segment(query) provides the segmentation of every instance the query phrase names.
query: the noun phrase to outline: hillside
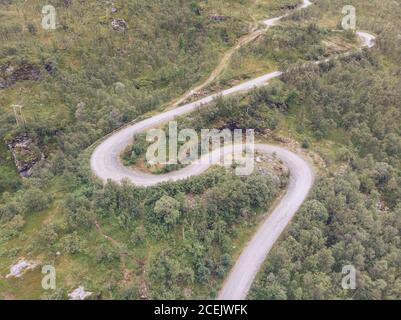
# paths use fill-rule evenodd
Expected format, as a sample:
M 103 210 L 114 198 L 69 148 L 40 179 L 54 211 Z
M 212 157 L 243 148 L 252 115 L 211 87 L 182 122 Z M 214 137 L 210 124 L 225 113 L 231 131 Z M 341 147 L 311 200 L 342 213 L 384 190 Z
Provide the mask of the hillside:
M 250 299 L 401 299 L 401 249 L 401 128 L 400 124 L 401 36 L 400 1 L 320 0 L 304 11 L 293 11 L 300 2 L 295 0 L 103 1 L 51 0 L 57 12 L 57 29 L 52 31 L 41 28 L 42 1 L 0 1 L 0 299 L 68 299 L 68 293 L 81 286 L 92 293 L 91 299 L 214 299 L 243 248 L 283 195 L 289 183 L 289 174 L 279 159 L 259 155 L 255 173 L 247 177 L 235 176 L 233 167 L 226 169 L 216 166 L 199 176 L 175 183 L 170 182 L 147 188 L 109 182 L 105 185 L 95 178 L 90 167 L 90 155 L 102 138 L 133 121 L 137 122 L 172 108 L 180 97 L 192 101 L 276 70 L 286 71 L 282 76 L 271 81 L 268 86 L 217 100 L 187 116 L 178 117 L 179 128 L 256 129 L 256 143 L 279 145 L 299 154 L 315 167 L 317 178 L 313 191 L 269 255 L 249 295 Z M 360 42 L 354 32 L 341 30 L 342 6 L 350 4 L 356 6 L 358 30 L 373 32 L 377 37 L 375 48 L 359 50 Z M 142 166 L 146 144 L 140 141 L 127 149 L 122 157 L 128 166 Z M 355 266 L 358 276 L 357 290 L 344 290 L 341 286 L 342 268 L 347 265 Z M 57 290 L 42 290 L 42 265 L 53 265 L 57 273 Z M 33 262 L 38 265 L 20 278 L 6 278 L 11 266 L 22 260 Z M 288 13 L 287 17 L 273 28 L 265 29 L 261 20 Z M 160 168 L 141 168 L 156 173 L 178 170 L 176 165 Z M 214 72 L 215 77 L 197 93 L 188 95 L 191 89 L 204 83 Z M 330 59 L 328 63 L 315 64 L 321 59 Z

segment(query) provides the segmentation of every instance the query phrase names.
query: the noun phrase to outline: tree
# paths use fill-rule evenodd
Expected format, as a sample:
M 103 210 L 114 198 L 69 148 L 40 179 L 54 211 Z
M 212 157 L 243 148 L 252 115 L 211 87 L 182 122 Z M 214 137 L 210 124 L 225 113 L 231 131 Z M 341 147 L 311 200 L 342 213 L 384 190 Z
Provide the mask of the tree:
M 109 263 L 120 260 L 120 255 L 119 251 L 107 242 L 102 242 L 96 247 L 95 254 L 96 261 L 99 263 Z
M 5 222 L 10 220 L 15 216 L 21 213 L 22 210 L 18 203 L 14 202 L 9 202 L 1 206 L 0 207 L 0 222 Z
M 22 197 L 22 203 L 26 211 L 31 212 L 38 212 L 43 210 L 47 208 L 50 202 L 49 196 L 48 196 L 42 191 L 36 188 L 33 188 L 26 190 Z
M 69 254 L 74 254 L 78 253 L 82 251 L 82 242 L 78 235 L 78 234 L 75 230 L 74 232 L 65 236 L 61 239 L 61 247 Z
M 154 212 L 158 218 L 166 223 L 166 224 L 171 226 L 176 224 L 180 216 L 180 203 L 175 199 L 169 196 L 164 196 L 158 200 L 155 204 L 154 208 Z
M 267 177 L 264 177 L 260 175 L 252 175 L 246 180 L 247 192 L 250 198 L 250 204 L 255 208 L 264 208 L 268 206 L 270 202 L 274 197 L 276 193 L 277 186 L 275 183 L 272 187 L 271 179 L 270 182 Z
M 134 245 L 140 245 L 144 243 L 146 238 L 146 235 L 143 229 L 144 228 L 138 227 L 131 233 L 131 243 Z
M 235 178 L 224 182 L 207 191 L 204 196 L 205 202 L 205 206 L 211 216 L 215 217 L 216 216 L 220 217 L 228 222 L 232 223 L 238 217 L 242 215 L 246 216 L 250 207 L 250 199 L 246 184 L 237 178 Z
M 79 228 L 89 228 L 92 224 L 91 217 L 91 213 L 90 202 L 83 196 L 67 195 L 65 202 L 65 207 L 67 212 L 66 219 L 69 226 L 74 229 Z
M 39 233 L 39 242 L 43 245 L 49 248 L 53 247 L 59 238 L 59 231 L 56 225 L 50 223 L 46 223 L 42 228 Z

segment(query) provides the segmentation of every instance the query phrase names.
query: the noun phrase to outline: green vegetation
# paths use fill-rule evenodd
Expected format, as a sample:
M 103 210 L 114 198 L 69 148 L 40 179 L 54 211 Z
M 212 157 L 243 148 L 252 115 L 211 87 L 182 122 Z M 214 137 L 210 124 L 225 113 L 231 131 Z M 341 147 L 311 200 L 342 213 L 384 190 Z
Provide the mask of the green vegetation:
M 17 174 L 16 169 L 13 162 L 11 153 L 9 153 L 5 144 L 0 143 L 0 193 L 7 191 L 11 192 L 17 189 L 20 183 L 19 175 Z
M 146 295 L 151 298 L 186 298 L 213 297 L 215 291 L 231 264 L 230 258 L 235 251 L 233 247 L 242 230 L 255 224 L 254 213 L 263 211 L 274 199 L 280 186 L 279 180 L 270 176 L 253 176 L 242 179 L 227 173 L 222 169 L 217 168 L 204 175 L 184 182 L 163 185 L 159 187 L 143 190 L 126 185 L 121 187 L 111 184 L 97 194 L 98 201 L 95 201 L 97 215 L 116 219 L 123 230 L 120 235 L 128 246 L 128 250 L 140 260 L 143 267 L 150 268 L 148 276 L 141 274 L 139 276 L 145 277 L 148 288 Z M 251 186 L 262 195 L 262 199 L 254 199 L 255 195 L 249 192 Z M 141 295 L 146 294 L 138 282 L 132 286 Z
M 400 202 L 401 162 L 399 108 L 401 95 L 400 78 L 400 24 L 398 3 L 376 1 L 366 2 L 351 1 L 358 7 L 360 28 L 375 31 L 378 35 L 378 48 L 368 52 L 359 53 L 337 62 L 302 69 L 285 75 L 283 81 L 286 87 L 300 93 L 297 111 L 293 113 L 298 133 L 313 140 L 310 148 L 320 150 L 327 166 L 316 186 L 310 200 L 305 204 L 281 242 L 273 249 L 249 296 L 254 299 L 401 299 L 400 266 L 400 233 L 401 227 Z M 311 14 L 322 19 L 320 25 L 331 23 L 326 18 L 336 13 L 343 1 L 320 1 Z M 347 265 L 354 265 L 357 271 L 357 290 L 343 290 L 341 286 L 342 268 Z M 382 12 L 379 18 L 377 12 Z M 388 24 L 390 16 L 392 23 Z
M 250 0 L 210 0 L 208 1 L 199 1 L 199 7 L 203 9 L 207 9 L 208 11 L 221 16 L 232 17 L 248 21 L 254 21 L 254 22 L 281 15 L 285 12 L 292 9 L 302 1 L 298 0 L 256 0 L 258 1 Z
M 222 54 L 248 32 L 251 12 L 256 12 L 257 7 L 250 8 L 248 2 L 241 1 L 230 11 L 220 11 L 221 1 L 184 2 L 180 1 L 114 1 L 115 13 L 108 1 L 54 1 L 49 2 L 57 8 L 58 29 L 52 32 L 43 30 L 40 26 L 42 4 L 38 1 L 2 3 L 0 66 L 1 97 L 0 141 L 8 141 L 26 132 L 32 141 L 30 149 L 43 153 L 45 160 L 34 166 L 31 178 L 21 179 L 16 173 L 11 154 L 2 142 L 0 152 L 1 195 L 0 200 L 0 274 L 7 274 L 10 267 L 21 257 L 56 266 L 58 291 L 45 293 L 40 286 L 42 276 L 39 267 L 25 274 L 22 280 L 4 279 L 0 280 L 0 298 L 66 299 L 66 293 L 80 285 L 94 292 L 94 298 L 182 297 L 212 297 L 232 262 L 233 253 L 237 253 L 241 242 L 252 234 L 252 229 L 285 183 L 270 175 L 240 179 L 221 169 L 214 169 L 202 176 L 179 185 L 168 185 L 144 190 L 125 185 L 121 187 L 110 184 L 104 188 L 92 180 L 85 149 L 99 138 L 126 123 L 159 108 L 207 76 L 217 64 Z M 26 125 L 17 128 L 11 104 L 22 104 Z M 242 192 L 252 187 L 264 194 L 260 200 Z M 175 278 L 175 285 L 169 293 L 158 285 Z M 124 19 L 126 26 L 117 30 L 110 25 L 114 19 Z M 280 1 L 263 1 L 277 12 L 286 9 L 279 6 Z M 215 213 L 213 202 L 231 202 L 230 208 L 221 207 Z M 228 19 L 214 19 L 215 15 L 230 15 Z M 231 1 L 226 1 L 224 8 L 230 8 Z M 154 269 L 165 265 L 165 270 Z M 29 161 L 29 152 L 23 160 Z M 156 258 L 164 261 L 155 264 Z
M 59 24 L 57 31 L 47 32 L 40 27 L 41 1 L 0 1 L 0 82 L 8 85 L 0 91 L 0 275 L 7 275 L 10 266 L 23 257 L 56 266 L 58 291 L 45 293 L 40 287 L 41 275 L 39 268 L 26 273 L 22 279 L 0 279 L 0 298 L 66 299 L 66 293 L 80 285 L 94 292 L 93 299 L 185 298 L 213 298 L 243 245 L 286 184 L 286 176 L 259 169 L 256 175 L 245 178 L 235 177 L 231 171 L 216 167 L 194 179 L 145 189 L 110 183 L 104 186 L 93 179 L 89 169 L 87 148 L 98 139 L 132 120 L 157 111 L 208 76 L 224 53 L 246 34 L 257 20 L 278 15 L 299 1 L 279 0 L 254 1 L 248 0 L 170 1 L 142 0 L 114 1 L 115 13 L 108 1 L 50 1 L 57 9 Z M 310 198 L 271 253 L 250 294 L 253 299 L 323 299 L 331 298 L 392 299 L 400 298 L 401 162 L 400 92 L 401 57 L 399 1 L 321 0 L 304 12 L 297 13 L 237 52 L 215 85 L 226 85 L 234 80 L 252 77 L 276 68 L 285 68 L 290 72 L 265 88 L 227 99 L 219 99 L 210 105 L 179 120 L 179 127 L 200 128 L 256 129 L 259 142 L 296 140 L 306 154 L 319 157 L 319 178 Z M 338 32 L 342 7 L 345 3 L 357 6 L 358 28 L 374 31 L 378 36 L 378 46 L 371 51 L 362 51 L 336 61 L 316 66 L 303 63 L 357 47 L 355 34 Z M 4 142 L 26 132 L 34 142 L 32 148 L 43 153 L 45 159 L 35 166 L 30 178 L 22 180 L 17 173 L 11 155 Z M 358 291 L 344 291 L 341 287 L 341 268 L 352 263 L 358 270 Z M 137 164 L 146 149 L 143 137 L 141 143 L 133 146 L 125 156 L 128 165 Z M 22 104 L 27 127 L 17 127 L 11 104 Z M 111 26 L 112 19 L 124 19 L 126 26 L 117 30 Z M 9 72 L 17 77 L 10 82 Z
M 18 212 L 7 213 L 10 221 L 2 226 L 0 239 L 6 249 L 0 255 L 4 261 L 11 261 L 27 250 L 32 254 L 41 254 L 43 263 L 49 261 L 56 266 L 63 289 L 70 289 L 68 285 L 78 285 L 81 280 L 100 297 L 107 298 L 123 298 L 130 290 L 132 299 L 144 296 L 151 298 L 181 298 L 212 297 L 231 264 L 231 259 L 238 237 L 257 222 L 258 213 L 264 212 L 274 200 L 283 182 L 270 175 L 261 176 L 257 175 L 242 179 L 220 168 L 216 168 L 202 176 L 182 182 L 145 189 L 136 188 L 127 184 L 119 186 L 110 183 L 103 187 L 96 187 L 92 190 L 77 191 L 69 195 L 63 203 L 63 214 L 59 219 L 44 223 L 37 233 L 25 244 L 26 222 L 21 218 L 24 210 L 27 216 L 44 209 L 49 203 L 44 195 L 32 189 L 23 194 L 23 208 Z M 9 282 L 2 285 L 2 289 L 12 293 L 19 292 Z M 9 205 L 0 211 L 11 210 L 19 206 L 9 201 Z M 17 249 L 14 243 L 23 241 L 24 245 Z M 75 275 L 81 264 L 86 267 Z M 70 270 L 71 263 L 76 266 Z M 112 277 L 103 277 L 109 273 Z
M 164 174 L 169 172 L 178 170 L 184 167 L 184 165 L 180 163 L 176 164 L 151 164 L 146 161 L 146 153 L 150 145 L 155 142 L 150 141 L 146 141 L 146 134 L 141 134 L 134 137 L 134 143 L 126 148 L 122 155 L 122 159 L 125 166 L 133 166 L 138 168 L 145 172 L 149 172 L 153 174 Z M 169 142 L 169 127 L 162 128 L 166 134 L 166 146 Z M 166 151 L 166 158 L 169 159 L 169 148 Z M 178 142 L 178 148 L 185 143 Z
M 297 64 L 320 60 L 342 52 L 346 52 L 355 48 L 355 35 L 351 33 L 336 32 L 326 28 L 319 27 L 313 23 L 306 25 L 299 25 L 299 21 L 286 21 L 281 25 L 273 28 L 268 31 L 265 36 L 258 39 L 247 46 L 240 49 L 233 58 L 225 73 L 220 77 L 219 82 L 226 83 L 233 79 L 247 79 L 259 76 L 269 71 L 284 70 L 288 67 Z

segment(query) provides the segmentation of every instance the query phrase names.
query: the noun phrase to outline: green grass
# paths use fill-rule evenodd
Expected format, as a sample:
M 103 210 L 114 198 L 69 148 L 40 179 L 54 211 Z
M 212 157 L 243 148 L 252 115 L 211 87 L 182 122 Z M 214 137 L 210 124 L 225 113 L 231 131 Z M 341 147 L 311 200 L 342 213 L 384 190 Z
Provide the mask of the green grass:
M 11 192 L 16 190 L 21 181 L 20 177 L 16 169 L 12 156 L 4 142 L 5 141 L 0 141 L 0 193 L 7 191 Z

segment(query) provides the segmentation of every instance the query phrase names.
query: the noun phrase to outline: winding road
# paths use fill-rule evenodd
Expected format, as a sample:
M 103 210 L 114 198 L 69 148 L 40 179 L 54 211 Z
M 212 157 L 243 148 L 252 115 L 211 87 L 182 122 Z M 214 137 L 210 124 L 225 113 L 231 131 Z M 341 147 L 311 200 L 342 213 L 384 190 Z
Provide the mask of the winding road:
M 256 233 L 241 254 L 230 273 L 218 295 L 219 300 L 237 300 L 245 299 L 256 276 L 258 271 L 265 260 L 270 250 L 307 197 L 314 183 L 314 172 L 312 166 L 300 156 L 282 147 L 264 144 L 255 144 L 255 151 L 270 155 L 274 155 L 286 165 L 290 172 L 290 180 L 288 188 L 284 196 L 279 203 L 259 227 Z M 90 159 L 91 168 L 94 174 L 104 182 L 111 180 L 119 183 L 124 180 L 128 180 L 137 186 L 150 186 L 169 181 L 176 181 L 198 175 L 205 171 L 212 165 L 220 160 L 221 150 L 225 153 L 235 151 L 242 151 L 244 146 L 238 145 L 228 148 L 217 149 L 212 152 L 212 160 L 208 164 L 195 162 L 180 170 L 162 175 L 154 175 L 126 167 L 121 162 L 120 155 L 129 144 L 133 142 L 133 136 L 139 134 L 173 120 L 177 117 L 191 112 L 211 102 L 219 96 L 225 96 L 248 91 L 256 87 L 265 86 L 269 80 L 281 76 L 282 72 L 276 71 L 251 80 L 223 91 L 159 114 L 150 118 L 129 126 L 109 136 L 96 147 Z M 363 42 L 363 46 L 371 48 L 374 44 L 375 37 L 365 32 L 357 32 Z M 274 26 L 289 13 L 280 17 L 262 21 L 268 27 Z M 311 5 L 311 1 L 305 0 L 297 9 L 303 9 Z

